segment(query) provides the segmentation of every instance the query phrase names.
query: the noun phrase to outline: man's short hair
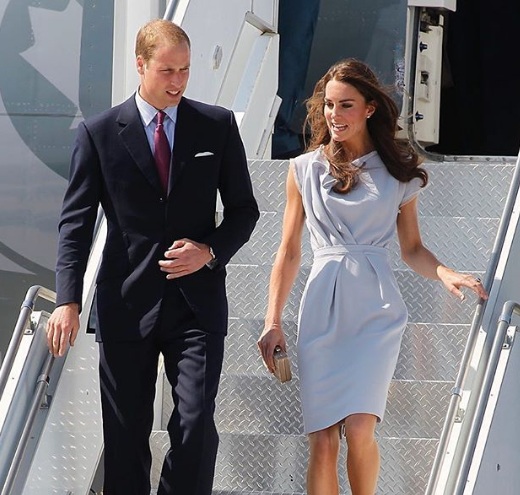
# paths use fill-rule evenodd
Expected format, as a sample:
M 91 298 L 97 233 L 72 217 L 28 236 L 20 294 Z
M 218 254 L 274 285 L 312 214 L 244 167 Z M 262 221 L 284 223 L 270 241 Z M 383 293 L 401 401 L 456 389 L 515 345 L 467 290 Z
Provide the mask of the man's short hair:
M 187 34 L 181 27 L 170 21 L 161 19 L 155 19 L 145 24 L 138 32 L 136 38 L 135 53 L 136 57 L 141 56 L 145 62 L 149 61 L 153 56 L 157 48 L 161 45 L 165 45 L 177 46 L 185 42 L 191 48 L 191 43 Z

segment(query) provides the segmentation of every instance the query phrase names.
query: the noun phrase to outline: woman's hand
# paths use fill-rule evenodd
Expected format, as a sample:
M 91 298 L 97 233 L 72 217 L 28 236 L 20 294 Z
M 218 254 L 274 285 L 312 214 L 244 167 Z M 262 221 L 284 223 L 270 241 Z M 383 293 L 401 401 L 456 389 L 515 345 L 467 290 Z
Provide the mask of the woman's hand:
M 262 358 L 266 367 L 270 373 L 274 373 L 275 369 L 275 365 L 273 356 L 275 347 L 279 345 L 282 350 L 286 351 L 286 343 L 284 335 L 280 325 L 274 323 L 269 325 L 266 321 L 265 327 L 257 343 L 262 356 Z
M 462 301 L 465 299 L 465 295 L 461 290 L 462 287 L 470 288 L 479 298 L 486 300 L 488 295 L 482 284 L 481 279 L 468 274 L 463 274 L 441 265 L 438 268 L 437 273 L 440 279 L 449 292 L 456 296 Z
M 301 257 L 301 244 L 305 215 L 302 199 L 296 181 L 292 161 L 287 175 L 286 188 L 287 201 L 285 207 L 281 242 L 277 252 L 270 278 L 268 305 L 264 329 L 259 338 L 257 343 L 265 365 L 269 372 L 274 373 L 275 369 L 274 357 L 274 349 L 278 346 L 286 352 L 286 342 L 280 323 L 282 319 L 283 308 L 287 299 L 299 269 Z

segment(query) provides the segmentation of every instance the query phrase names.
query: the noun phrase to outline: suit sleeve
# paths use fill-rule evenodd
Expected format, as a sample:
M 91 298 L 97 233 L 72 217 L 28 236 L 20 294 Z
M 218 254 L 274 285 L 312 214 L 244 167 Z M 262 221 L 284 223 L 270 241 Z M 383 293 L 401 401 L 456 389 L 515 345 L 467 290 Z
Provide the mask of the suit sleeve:
M 213 249 L 219 265 L 226 265 L 232 257 L 250 238 L 259 217 L 259 212 L 257 203 L 253 193 L 253 189 L 244 148 L 233 112 L 229 112 L 229 130 L 224 147 L 223 158 L 219 180 L 219 190 L 223 208 L 223 220 L 217 228 L 205 241 Z
M 65 193 L 59 224 L 59 234 L 56 275 L 57 306 L 72 302 L 78 303 L 81 308 L 83 288 L 83 280 L 92 243 L 94 229 L 100 201 L 101 185 L 101 177 L 98 156 L 85 124 L 81 123 L 78 128 L 75 146 L 72 154 L 68 186 Z

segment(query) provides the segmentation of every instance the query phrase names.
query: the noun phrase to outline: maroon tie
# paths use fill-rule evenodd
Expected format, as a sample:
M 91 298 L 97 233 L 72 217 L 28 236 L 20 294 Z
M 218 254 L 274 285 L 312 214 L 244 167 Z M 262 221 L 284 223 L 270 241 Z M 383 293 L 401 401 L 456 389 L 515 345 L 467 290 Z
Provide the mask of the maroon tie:
M 154 135 L 154 156 L 158 173 L 163 190 L 167 193 L 168 187 L 168 183 L 171 155 L 170 146 L 164 130 L 163 122 L 166 114 L 162 111 L 156 113 L 156 125 Z

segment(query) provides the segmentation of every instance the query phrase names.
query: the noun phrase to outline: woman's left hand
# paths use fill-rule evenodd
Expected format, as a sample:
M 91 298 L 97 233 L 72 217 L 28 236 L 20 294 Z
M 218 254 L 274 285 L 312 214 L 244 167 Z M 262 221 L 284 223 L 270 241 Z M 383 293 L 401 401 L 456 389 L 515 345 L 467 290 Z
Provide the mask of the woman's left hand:
M 449 292 L 456 296 L 462 301 L 465 299 L 465 295 L 461 290 L 462 286 L 468 288 L 474 292 L 480 298 L 485 300 L 489 297 L 482 283 L 481 279 L 472 275 L 460 273 L 441 265 L 438 269 L 438 276 Z

